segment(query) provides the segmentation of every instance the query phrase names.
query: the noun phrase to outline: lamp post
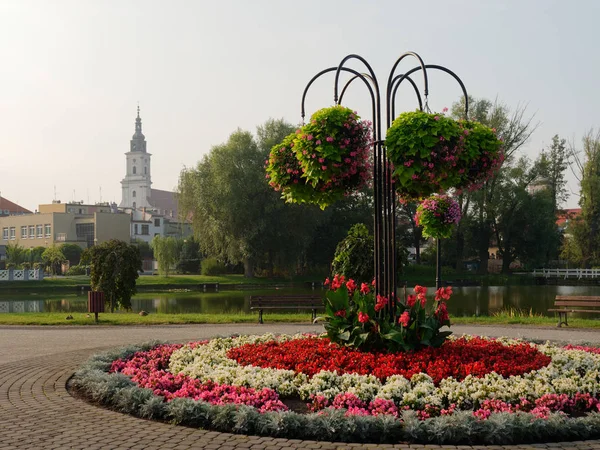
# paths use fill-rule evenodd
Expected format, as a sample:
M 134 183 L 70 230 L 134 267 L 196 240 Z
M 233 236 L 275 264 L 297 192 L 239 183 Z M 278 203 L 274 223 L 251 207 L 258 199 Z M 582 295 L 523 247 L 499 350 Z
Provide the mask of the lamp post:
M 397 292 L 396 241 L 395 233 L 396 223 L 396 199 L 391 166 L 388 159 L 385 144 L 385 136 L 395 117 L 395 98 L 399 87 L 404 80 L 408 81 L 412 87 L 419 105 L 419 109 L 429 111 L 428 102 L 429 88 L 428 69 L 440 70 L 452 76 L 461 87 L 465 100 L 465 119 L 468 113 L 468 96 L 465 86 L 456 74 L 443 66 L 425 64 L 422 58 L 414 52 L 406 52 L 397 59 L 389 74 L 385 91 L 385 105 L 382 106 L 382 96 L 378 80 L 370 64 L 361 56 L 353 54 L 344 57 L 338 66 L 330 67 L 319 72 L 309 81 L 304 90 L 301 102 L 301 114 L 303 123 L 305 118 L 305 101 L 308 92 L 313 83 L 323 75 L 335 72 L 334 89 L 334 104 L 340 105 L 347 90 L 353 81 L 360 80 L 368 90 L 371 102 L 373 129 L 373 180 L 374 212 L 374 269 L 376 294 L 390 298 L 395 297 Z M 417 66 L 402 74 L 397 74 L 396 69 L 404 58 L 416 58 Z M 422 70 L 423 82 L 423 98 L 417 85 L 410 75 Z M 438 248 L 436 278 L 436 285 L 441 284 L 440 249 L 440 242 L 438 238 L 437 244 Z M 362 73 L 346 66 L 349 61 L 358 61 L 367 72 Z M 390 301 L 387 308 L 392 320 L 397 320 L 395 301 Z M 342 72 L 352 75 L 340 90 L 340 76 Z M 382 125 L 382 112 L 385 108 L 385 129 Z

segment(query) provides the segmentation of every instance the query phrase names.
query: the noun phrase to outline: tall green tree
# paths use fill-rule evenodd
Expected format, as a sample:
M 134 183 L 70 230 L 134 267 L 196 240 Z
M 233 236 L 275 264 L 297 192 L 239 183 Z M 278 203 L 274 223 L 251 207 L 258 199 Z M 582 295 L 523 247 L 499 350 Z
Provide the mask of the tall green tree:
M 93 290 L 104 292 L 106 301 L 110 304 L 112 313 L 116 306 L 127 310 L 131 309 L 131 298 L 136 292 L 136 281 L 142 268 L 142 261 L 137 246 L 114 239 L 87 249 L 91 261 L 90 268 L 90 283 Z
M 195 238 L 200 242 L 201 250 L 208 256 L 235 264 L 243 263 L 245 277 L 253 276 L 257 267 L 271 272 L 275 266 L 296 266 L 301 263 L 313 229 L 316 225 L 317 208 L 305 206 L 285 204 L 280 195 L 269 187 L 265 177 L 264 165 L 272 146 L 280 142 L 288 134 L 294 130 L 293 126 L 282 121 L 271 119 L 258 128 L 256 140 L 248 131 L 237 130 L 231 135 L 226 143 L 216 146 L 193 168 L 182 171 L 178 186 L 180 208 L 184 215 L 191 215 Z
M 62 272 L 61 268 L 62 264 L 66 259 L 59 247 L 53 246 L 45 249 L 45 250 L 42 254 L 42 260 L 45 265 L 50 268 L 50 272 L 54 275 L 60 274 Z
M 480 122 L 496 130 L 499 137 L 503 140 L 506 162 L 510 162 L 513 156 L 525 143 L 538 126 L 533 121 L 534 116 L 527 116 L 526 106 L 518 106 L 512 110 L 497 100 L 493 102 L 486 99 L 478 99 L 469 97 L 469 118 Z M 498 204 L 497 187 L 497 177 L 491 177 L 478 191 L 459 194 L 458 200 L 464 218 L 470 215 L 471 235 L 476 241 L 477 255 L 480 261 L 478 273 L 487 273 L 488 267 L 488 251 L 493 232 L 493 225 L 495 221 L 495 211 Z M 464 258 L 465 229 L 460 223 L 455 234 L 457 246 L 456 256 L 457 260 L 456 265 L 458 269 L 461 265 Z M 454 118 L 464 118 L 464 99 L 462 99 L 453 105 L 451 113 Z
M 192 237 L 187 237 L 184 241 L 181 247 L 181 251 L 179 255 L 179 259 L 177 263 L 177 271 L 180 273 L 198 274 L 200 272 L 201 262 L 201 252 L 199 243 Z
M 6 262 L 9 264 L 14 264 L 16 267 L 27 261 L 28 251 L 22 246 L 17 243 L 11 244 L 10 242 L 6 247 Z
M 59 249 L 63 254 L 66 260 L 68 260 L 71 266 L 79 264 L 83 250 L 81 247 L 75 244 L 66 243 L 61 245 L 60 245 Z
M 578 219 L 569 225 L 568 232 L 572 234 L 573 238 L 572 244 L 578 248 L 571 253 L 581 255 L 580 264 L 588 267 L 600 265 L 600 132 L 590 131 L 583 139 L 583 160 L 576 159 L 581 171 L 580 185 L 581 183 L 580 198 L 581 214 Z
M 157 261 L 159 272 L 163 276 L 168 277 L 171 270 L 175 265 L 179 259 L 181 246 L 177 239 L 170 237 L 155 236 L 151 242 L 151 246 L 154 256 Z
M 553 203 L 555 213 L 568 198 L 567 182 L 566 177 L 566 170 L 569 166 L 571 157 L 571 153 L 567 147 L 565 139 L 561 139 L 557 134 L 552 139 L 552 143 L 549 148 L 542 150 L 540 156 L 536 162 L 536 168 L 540 182 L 544 182 L 548 187 Z

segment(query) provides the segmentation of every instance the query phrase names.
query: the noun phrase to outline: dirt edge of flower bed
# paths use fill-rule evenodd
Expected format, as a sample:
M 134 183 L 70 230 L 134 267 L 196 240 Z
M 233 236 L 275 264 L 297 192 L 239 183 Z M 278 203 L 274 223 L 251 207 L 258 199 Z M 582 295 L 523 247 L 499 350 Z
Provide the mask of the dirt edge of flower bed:
M 388 444 L 409 443 L 453 445 L 504 445 L 570 441 L 600 438 L 600 413 L 590 413 L 584 417 L 569 418 L 559 414 L 552 414 L 546 419 L 540 419 L 528 413 L 494 413 L 486 420 L 479 420 L 467 411 L 456 412 L 452 415 L 419 420 L 415 411 L 403 411 L 399 420 L 391 416 L 345 416 L 345 410 L 338 410 L 307 414 L 300 414 L 290 411 L 261 413 L 252 407 L 241 405 L 215 405 L 186 398 L 177 398 L 167 403 L 162 396 L 155 395 L 150 389 L 140 388 L 125 375 L 118 373 L 108 373 L 113 360 L 130 358 L 136 352 L 150 350 L 163 342 L 153 341 L 142 344 L 123 347 L 93 355 L 72 375 L 67 384 L 67 390 L 75 398 L 119 412 L 141 418 L 214 431 L 279 438 L 342 442 Z

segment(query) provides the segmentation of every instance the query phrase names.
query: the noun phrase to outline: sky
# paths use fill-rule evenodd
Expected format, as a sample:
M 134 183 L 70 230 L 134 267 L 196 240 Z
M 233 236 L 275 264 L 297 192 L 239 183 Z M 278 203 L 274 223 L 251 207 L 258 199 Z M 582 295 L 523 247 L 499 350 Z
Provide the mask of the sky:
M 556 133 L 579 148 L 582 136 L 590 129 L 600 126 L 598 77 L 600 70 L 596 25 L 600 12 L 599 1 L 505 0 L 501 1 L 459 0 L 428 1 L 380 0 L 221 0 L 217 1 L 151 0 L 0 0 L 0 194 L 31 210 L 54 199 L 65 201 L 120 201 L 125 162 L 139 101 L 148 151 L 152 156 L 153 188 L 175 190 L 181 169 L 195 165 L 213 146 L 224 142 L 237 127 L 253 131 L 269 118 L 283 118 L 292 123 L 300 122 L 300 99 L 307 81 L 322 69 L 338 65 L 346 54 L 360 54 L 372 65 L 381 85 L 385 85 L 392 65 L 403 52 L 416 51 L 426 63 L 444 65 L 461 76 L 471 96 L 497 99 L 512 109 L 525 106 L 538 126 L 522 153 L 534 159 Z M 461 94 L 457 85 L 441 74 L 431 74 L 429 104 L 434 112 L 450 106 Z M 307 114 L 333 103 L 333 76 L 317 81 L 307 97 Z M 371 119 L 367 92 L 356 84 L 343 101 L 365 118 Z M 413 111 L 418 104 L 408 92 L 402 92 L 396 110 Z M 569 176 L 571 190 L 576 194 L 580 189 L 574 176 Z M 579 196 L 572 195 L 565 206 L 576 208 Z M 414 61 L 403 60 L 401 72 L 414 67 Z

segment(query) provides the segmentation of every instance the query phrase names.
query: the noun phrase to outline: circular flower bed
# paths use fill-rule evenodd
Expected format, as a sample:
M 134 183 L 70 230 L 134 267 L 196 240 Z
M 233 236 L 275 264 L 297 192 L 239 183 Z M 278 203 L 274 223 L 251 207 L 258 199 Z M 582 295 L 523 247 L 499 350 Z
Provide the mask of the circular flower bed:
M 597 349 L 532 344 L 517 340 L 468 337 L 450 339 L 439 348 L 428 347 L 412 353 L 370 353 L 339 346 L 322 337 L 301 335 L 291 336 L 264 335 L 220 338 L 183 345 L 150 345 L 94 357 L 73 378 L 72 387 L 93 400 L 139 416 L 225 431 L 293 438 L 359 442 L 488 443 L 507 443 L 592 438 L 600 436 L 600 402 L 597 394 L 600 381 L 600 356 Z

